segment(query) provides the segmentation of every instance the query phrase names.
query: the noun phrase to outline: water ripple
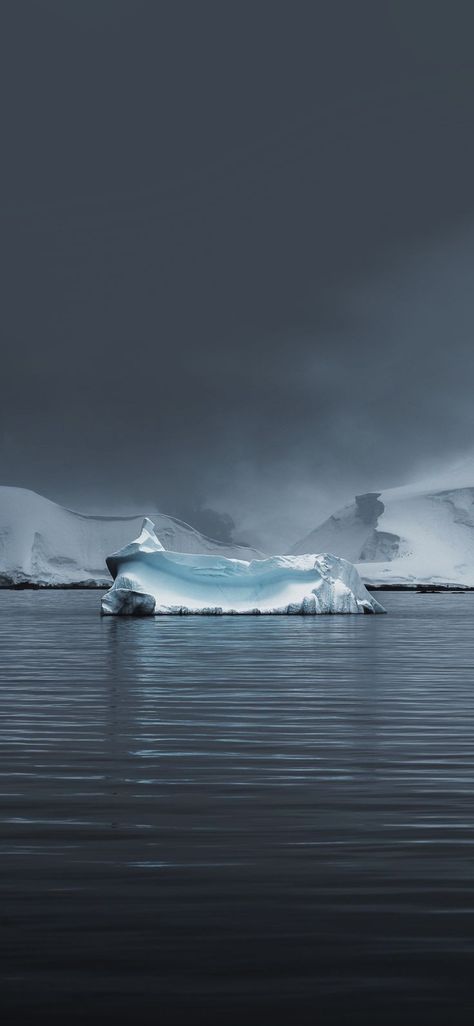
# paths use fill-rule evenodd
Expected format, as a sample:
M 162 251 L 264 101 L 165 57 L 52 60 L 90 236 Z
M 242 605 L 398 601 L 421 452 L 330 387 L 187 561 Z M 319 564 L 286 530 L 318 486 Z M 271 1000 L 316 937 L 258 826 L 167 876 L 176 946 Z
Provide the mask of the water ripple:
M 455 1000 L 458 1018 L 473 1011 L 469 988 L 472 951 L 474 808 L 474 595 L 386 595 L 387 617 L 100 619 L 97 593 L 0 592 L 0 893 L 4 926 L 4 993 L 26 1022 L 37 1008 L 63 1019 L 85 1010 L 89 994 L 115 994 L 118 1008 L 158 1001 L 170 1014 L 179 1007 L 187 1024 L 201 1004 L 220 1021 L 230 1008 L 272 1010 L 271 1022 L 298 1006 L 298 1023 L 315 1003 L 343 1017 L 362 993 L 366 1016 L 373 1010 L 375 1021 L 400 1022 L 405 1000 L 428 1008 L 432 1025 Z

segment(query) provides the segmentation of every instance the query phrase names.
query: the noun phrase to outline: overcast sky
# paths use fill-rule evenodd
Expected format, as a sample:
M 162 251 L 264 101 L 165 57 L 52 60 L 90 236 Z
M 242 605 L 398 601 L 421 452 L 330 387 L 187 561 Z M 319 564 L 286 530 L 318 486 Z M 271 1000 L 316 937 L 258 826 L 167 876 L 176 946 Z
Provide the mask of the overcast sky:
M 185 517 L 199 504 L 230 513 L 241 531 L 293 540 L 354 492 L 400 484 L 430 465 L 446 463 L 472 449 L 474 346 L 474 9 L 472 3 L 415 0 L 326 2 L 131 0 L 8 0 L 0 5 L 1 147 L 0 171 L 2 376 L 0 482 L 29 487 L 75 508 L 100 510 L 158 508 Z

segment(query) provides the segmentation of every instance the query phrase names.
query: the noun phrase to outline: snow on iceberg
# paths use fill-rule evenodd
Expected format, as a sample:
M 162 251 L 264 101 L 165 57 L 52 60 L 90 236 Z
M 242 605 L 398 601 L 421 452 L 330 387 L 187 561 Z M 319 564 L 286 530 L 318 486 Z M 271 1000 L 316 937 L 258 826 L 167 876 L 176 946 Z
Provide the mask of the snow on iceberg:
M 275 556 L 249 562 L 217 555 L 180 553 L 165 550 L 154 531 L 154 523 L 145 518 L 140 536 L 118 552 L 108 557 L 106 561 L 115 583 L 102 599 L 102 614 L 109 615 L 207 614 L 284 614 L 377 613 L 385 611 L 365 588 L 355 567 L 344 559 L 328 555 Z

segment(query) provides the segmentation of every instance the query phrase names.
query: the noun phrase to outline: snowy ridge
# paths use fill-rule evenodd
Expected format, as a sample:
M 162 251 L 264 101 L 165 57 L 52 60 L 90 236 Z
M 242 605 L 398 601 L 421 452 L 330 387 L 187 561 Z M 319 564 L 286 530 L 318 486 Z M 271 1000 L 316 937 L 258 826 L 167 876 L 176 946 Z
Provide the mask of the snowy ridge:
M 115 583 L 102 600 L 102 614 L 109 615 L 207 614 L 285 614 L 368 613 L 383 612 L 382 608 L 366 590 L 355 568 L 345 560 L 328 555 L 275 556 L 250 562 L 216 555 L 194 555 L 166 551 L 154 532 L 154 524 L 145 519 L 139 538 L 106 559 Z
M 132 534 L 139 532 L 144 516 L 91 516 L 70 511 L 27 489 L 0 486 L 0 586 L 22 585 L 47 586 L 106 586 L 111 582 L 104 562 L 107 553 L 124 545 Z M 252 557 L 259 554 L 256 550 L 238 545 L 230 546 L 207 538 L 193 528 L 174 518 L 161 514 L 156 514 L 157 531 L 165 546 L 172 546 L 176 551 L 218 553 L 228 556 Z
M 430 484 L 403 487 L 359 496 L 349 505 L 338 511 L 291 549 L 296 554 L 308 548 L 325 548 L 356 563 L 362 577 L 367 584 L 376 585 L 474 587 L 474 486 L 443 487 Z

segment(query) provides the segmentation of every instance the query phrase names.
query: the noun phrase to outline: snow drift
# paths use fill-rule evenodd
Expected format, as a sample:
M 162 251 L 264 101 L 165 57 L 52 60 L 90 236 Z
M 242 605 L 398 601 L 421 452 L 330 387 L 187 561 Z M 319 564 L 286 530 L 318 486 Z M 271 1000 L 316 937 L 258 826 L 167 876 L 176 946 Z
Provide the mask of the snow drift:
M 193 555 L 166 551 L 154 532 L 154 524 L 146 518 L 140 536 L 120 551 L 107 558 L 107 564 L 115 583 L 102 600 L 102 612 L 107 615 L 200 614 L 287 614 L 368 613 L 383 612 L 382 608 L 366 590 L 355 568 L 347 560 L 327 555 L 275 556 L 250 562 L 213 555 Z
M 474 487 L 446 481 L 445 487 L 416 485 L 357 496 L 354 502 L 338 511 L 293 547 L 291 552 L 295 554 L 309 550 L 327 549 L 356 563 L 364 581 L 370 585 L 435 586 L 474 587 Z
M 143 520 L 143 514 L 139 516 L 90 516 L 70 511 L 29 490 L 2 486 L 0 490 L 0 586 L 22 585 L 49 586 L 107 586 L 111 582 L 104 563 L 107 553 L 124 545 L 131 536 L 139 531 Z M 248 558 L 261 555 L 257 550 L 237 545 L 227 545 L 207 538 L 187 524 L 166 515 L 156 514 L 157 532 L 164 545 L 178 551 L 193 553 L 211 553 Z

